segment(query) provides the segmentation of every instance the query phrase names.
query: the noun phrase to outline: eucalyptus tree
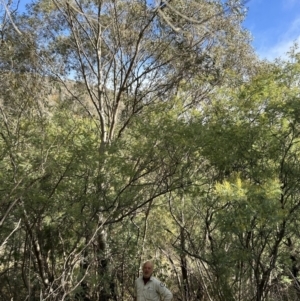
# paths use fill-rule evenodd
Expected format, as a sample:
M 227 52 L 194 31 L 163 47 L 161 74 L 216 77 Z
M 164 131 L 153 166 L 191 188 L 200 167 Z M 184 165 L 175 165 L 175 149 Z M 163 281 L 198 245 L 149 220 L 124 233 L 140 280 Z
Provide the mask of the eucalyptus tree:
M 157 198 L 170 192 L 179 190 L 190 185 L 188 180 L 193 172 L 189 149 L 182 140 L 180 150 L 172 136 L 172 129 L 178 126 L 190 116 L 184 113 L 190 108 L 197 108 L 203 100 L 209 100 L 209 93 L 218 85 L 229 82 L 225 75 L 234 72 L 240 77 L 248 76 L 247 63 L 252 56 L 247 33 L 240 26 L 244 14 L 243 7 L 239 2 L 175 1 L 159 4 L 141 1 L 58 1 L 41 0 L 33 3 L 27 17 L 22 17 L 16 25 L 21 34 L 12 48 L 7 47 L 14 55 L 9 55 L 9 70 L 28 78 L 36 76 L 37 84 L 31 81 L 27 91 L 29 99 L 37 106 L 34 117 L 38 111 L 42 117 L 29 123 L 9 115 L 6 106 L 4 112 L 13 122 L 9 129 L 16 129 L 19 124 L 16 147 L 26 145 L 26 149 L 19 152 L 7 144 L 6 162 L 9 162 L 9 152 L 14 155 L 20 152 L 20 159 L 17 163 L 16 178 L 29 178 L 14 196 L 13 200 L 20 198 L 21 210 L 15 217 L 21 216 L 27 243 L 23 250 L 24 265 L 28 271 L 23 273 L 24 283 L 29 297 L 40 295 L 51 300 L 63 300 L 78 290 L 75 297 L 90 300 L 117 299 L 120 295 L 117 285 L 119 282 L 122 298 L 130 296 L 130 291 L 123 292 L 125 285 L 130 286 L 130 279 L 114 272 L 125 271 L 117 268 L 126 261 L 127 257 L 113 256 L 113 242 L 121 240 L 113 237 L 123 222 L 130 231 L 125 238 L 135 237 L 137 243 L 145 241 L 134 226 L 136 215 L 148 213 Z M 46 98 L 45 86 L 52 81 L 57 84 L 51 91 L 59 97 L 48 97 L 48 103 L 58 109 L 40 108 Z M 19 94 L 6 96 L 7 103 L 13 98 L 21 103 L 27 96 Z M 173 123 L 162 126 L 169 121 L 164 116 L 170 110 L 174 111 Z M 136 263 L 145 256 L 137 247 L 130 246 L 137 255 Z M 13 39 L 13 26 L 7 35 L 8 46 Z M 137 274 L 137 265 L 131 265 L 132 273 Z M 173 110 L 180 98 L 180 110 Z M 38 89 L 32 98 L 33 87 Z M 21 106 L 16 108 L 19 117 Z M 12 186 L 7 192 L 15 191 Z
M 148 205 L 159 196 L 178 188 L 177 171 L 177 162 L 162 160 L 165 151 L 155 146 L 157 142 L 147 139 L 138 149 L 138 154 L 126 143 L 136 143 L 129 131 L 134 128 L 136 118 L 146 121 L 146 115 L 156 107 L 165 110 L 172 107 L 172 101 L 184 90 L 190 92 L 182 106 L 184 110 L 197 105 L 207 98 L 210 91 L 224 80 L 224 74 L 230 70 L 235 70 L 239 74 L 245 71 L 238 60 L 251 53 L 247 33 L 242 30 L 240 25 L 243 15 L 243 7 L 237 2 L 209 2 L 179 1 L 153 5 L 144 1 L 57 1 L 39 1 L 33 4 L 29 18 L 35 28 L 37 39 L 37 55 L 43 67 L 44 72 L 62 84 L 72 100 L 78 102 L 98 128 L 99 144 L 97 148 L 99 152 L 95 160 L 96 175 L 93 184 L 96 201 L 90 208 L 90 220 L 95 226 L 87 226 L 85 238 L 88 244 L 83 265 L 83 271 L 93 266 L 100 279 L 99 300 L 115 298 L 114 283 L 110 278 L 106 225 L 120 221 Z M 86 283 L 82 282 L 83 294 L 88 295 Z M 168 102 L 169 106 L 158 106 L 163 102 Z M 75 82 L 71 85 L 66 84 L 69 79 Z M 92 243 L 95 247 L 92 252 Z

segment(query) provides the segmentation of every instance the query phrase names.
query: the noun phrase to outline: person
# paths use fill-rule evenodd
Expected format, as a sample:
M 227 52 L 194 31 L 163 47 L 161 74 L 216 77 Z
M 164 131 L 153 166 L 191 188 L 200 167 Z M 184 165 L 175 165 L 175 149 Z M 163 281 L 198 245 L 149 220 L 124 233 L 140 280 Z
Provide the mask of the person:
M 154 266 L 152 261 L 146 261 L 142 266 L 142 270 L 143 274 L 135 280 L 134 293 L 134 301 L 172 301 L 173 295 L 169 289 L 158 279 L 152 275 Z

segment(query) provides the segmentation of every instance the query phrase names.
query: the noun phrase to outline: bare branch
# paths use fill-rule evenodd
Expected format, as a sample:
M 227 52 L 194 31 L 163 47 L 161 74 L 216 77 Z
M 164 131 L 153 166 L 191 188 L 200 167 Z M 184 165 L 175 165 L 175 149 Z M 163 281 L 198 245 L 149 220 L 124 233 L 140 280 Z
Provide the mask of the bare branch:
M 18 28 L 14 22 L 12 17 L 11 14 L 10 9 L 6 3 L 5 0 L 1 0 L 1 2 L 11 22 L 14 28 L 19 35 L 22 35 L 21 31 Z

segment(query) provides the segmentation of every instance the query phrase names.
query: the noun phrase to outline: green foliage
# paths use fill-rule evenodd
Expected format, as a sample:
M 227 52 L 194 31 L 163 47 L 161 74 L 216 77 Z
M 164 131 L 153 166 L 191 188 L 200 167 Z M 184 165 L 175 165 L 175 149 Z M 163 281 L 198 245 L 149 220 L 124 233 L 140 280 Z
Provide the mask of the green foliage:
M 133 279 L 139 274 L 141 261 L 151 258 L 155 262 L 157 275 L 168 282 L 176 298 L 183 300 L 199 300 L 202 296 L 208 300 L 265 300 L 274 296 L 275 289 L 288 298 L 293 282 L 290 272 L 298 269 L 300 186 L 299 143 L 300 139 L 299 56 L 295 48 L 291 53 L 291 61 L 272 64 L 258 63 L 253 57 L 246 33 L 239 27 L 244 13 L 237 1 L 229 2 L 227 14 L 212 18 L 213 14 L 224 9 L 223 1 L 173 1 L 163 9 L 149 9 L 149 2 L 71 1 L 35 1 L 28 15 L 14 18 L 24 35 L 18 36 L 9 22 L 3 27 L 3 44 L 0 50 L 1 57 L 0 144 L 0 205 L 1 209 L 0 242 L 0 290 L 5 300 L 39 299 L 41 295 L 50 300 L 66 300 L 67 296 L 89 295 L 89 300 L 132 300 Z M 208 19 L 205 27 L 195 21 Z

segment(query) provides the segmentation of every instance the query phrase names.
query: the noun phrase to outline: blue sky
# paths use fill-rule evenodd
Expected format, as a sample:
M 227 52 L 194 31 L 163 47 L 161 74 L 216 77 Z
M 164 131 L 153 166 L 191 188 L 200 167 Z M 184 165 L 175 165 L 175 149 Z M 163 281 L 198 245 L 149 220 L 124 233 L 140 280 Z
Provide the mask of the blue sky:
M 296 40 L 300 45 L 300 0 L 250 0 L 246 5 L 248 8 L 248 14 L 244 23 L 244 27 L 248 29 L 251 33 L 253 38 L 253 45 L 260 58 L 265 59 L 272 60 L 279 57 L 284 58 L 292 45 Z
M 248 9 L 248 14 L 244 23 L 244 27 L 250 31 L 253 38 L 252 44 L 260 58 L 265 59 L 272 60 L 279 57 L 285 58 L 285 55 L 296 40 L 300 43 L 300 0 L 250 0 L 245 4 Z M 29 0 L 21 0 L 21 7 L 24 7 L 26 3 L 32 2 Z

